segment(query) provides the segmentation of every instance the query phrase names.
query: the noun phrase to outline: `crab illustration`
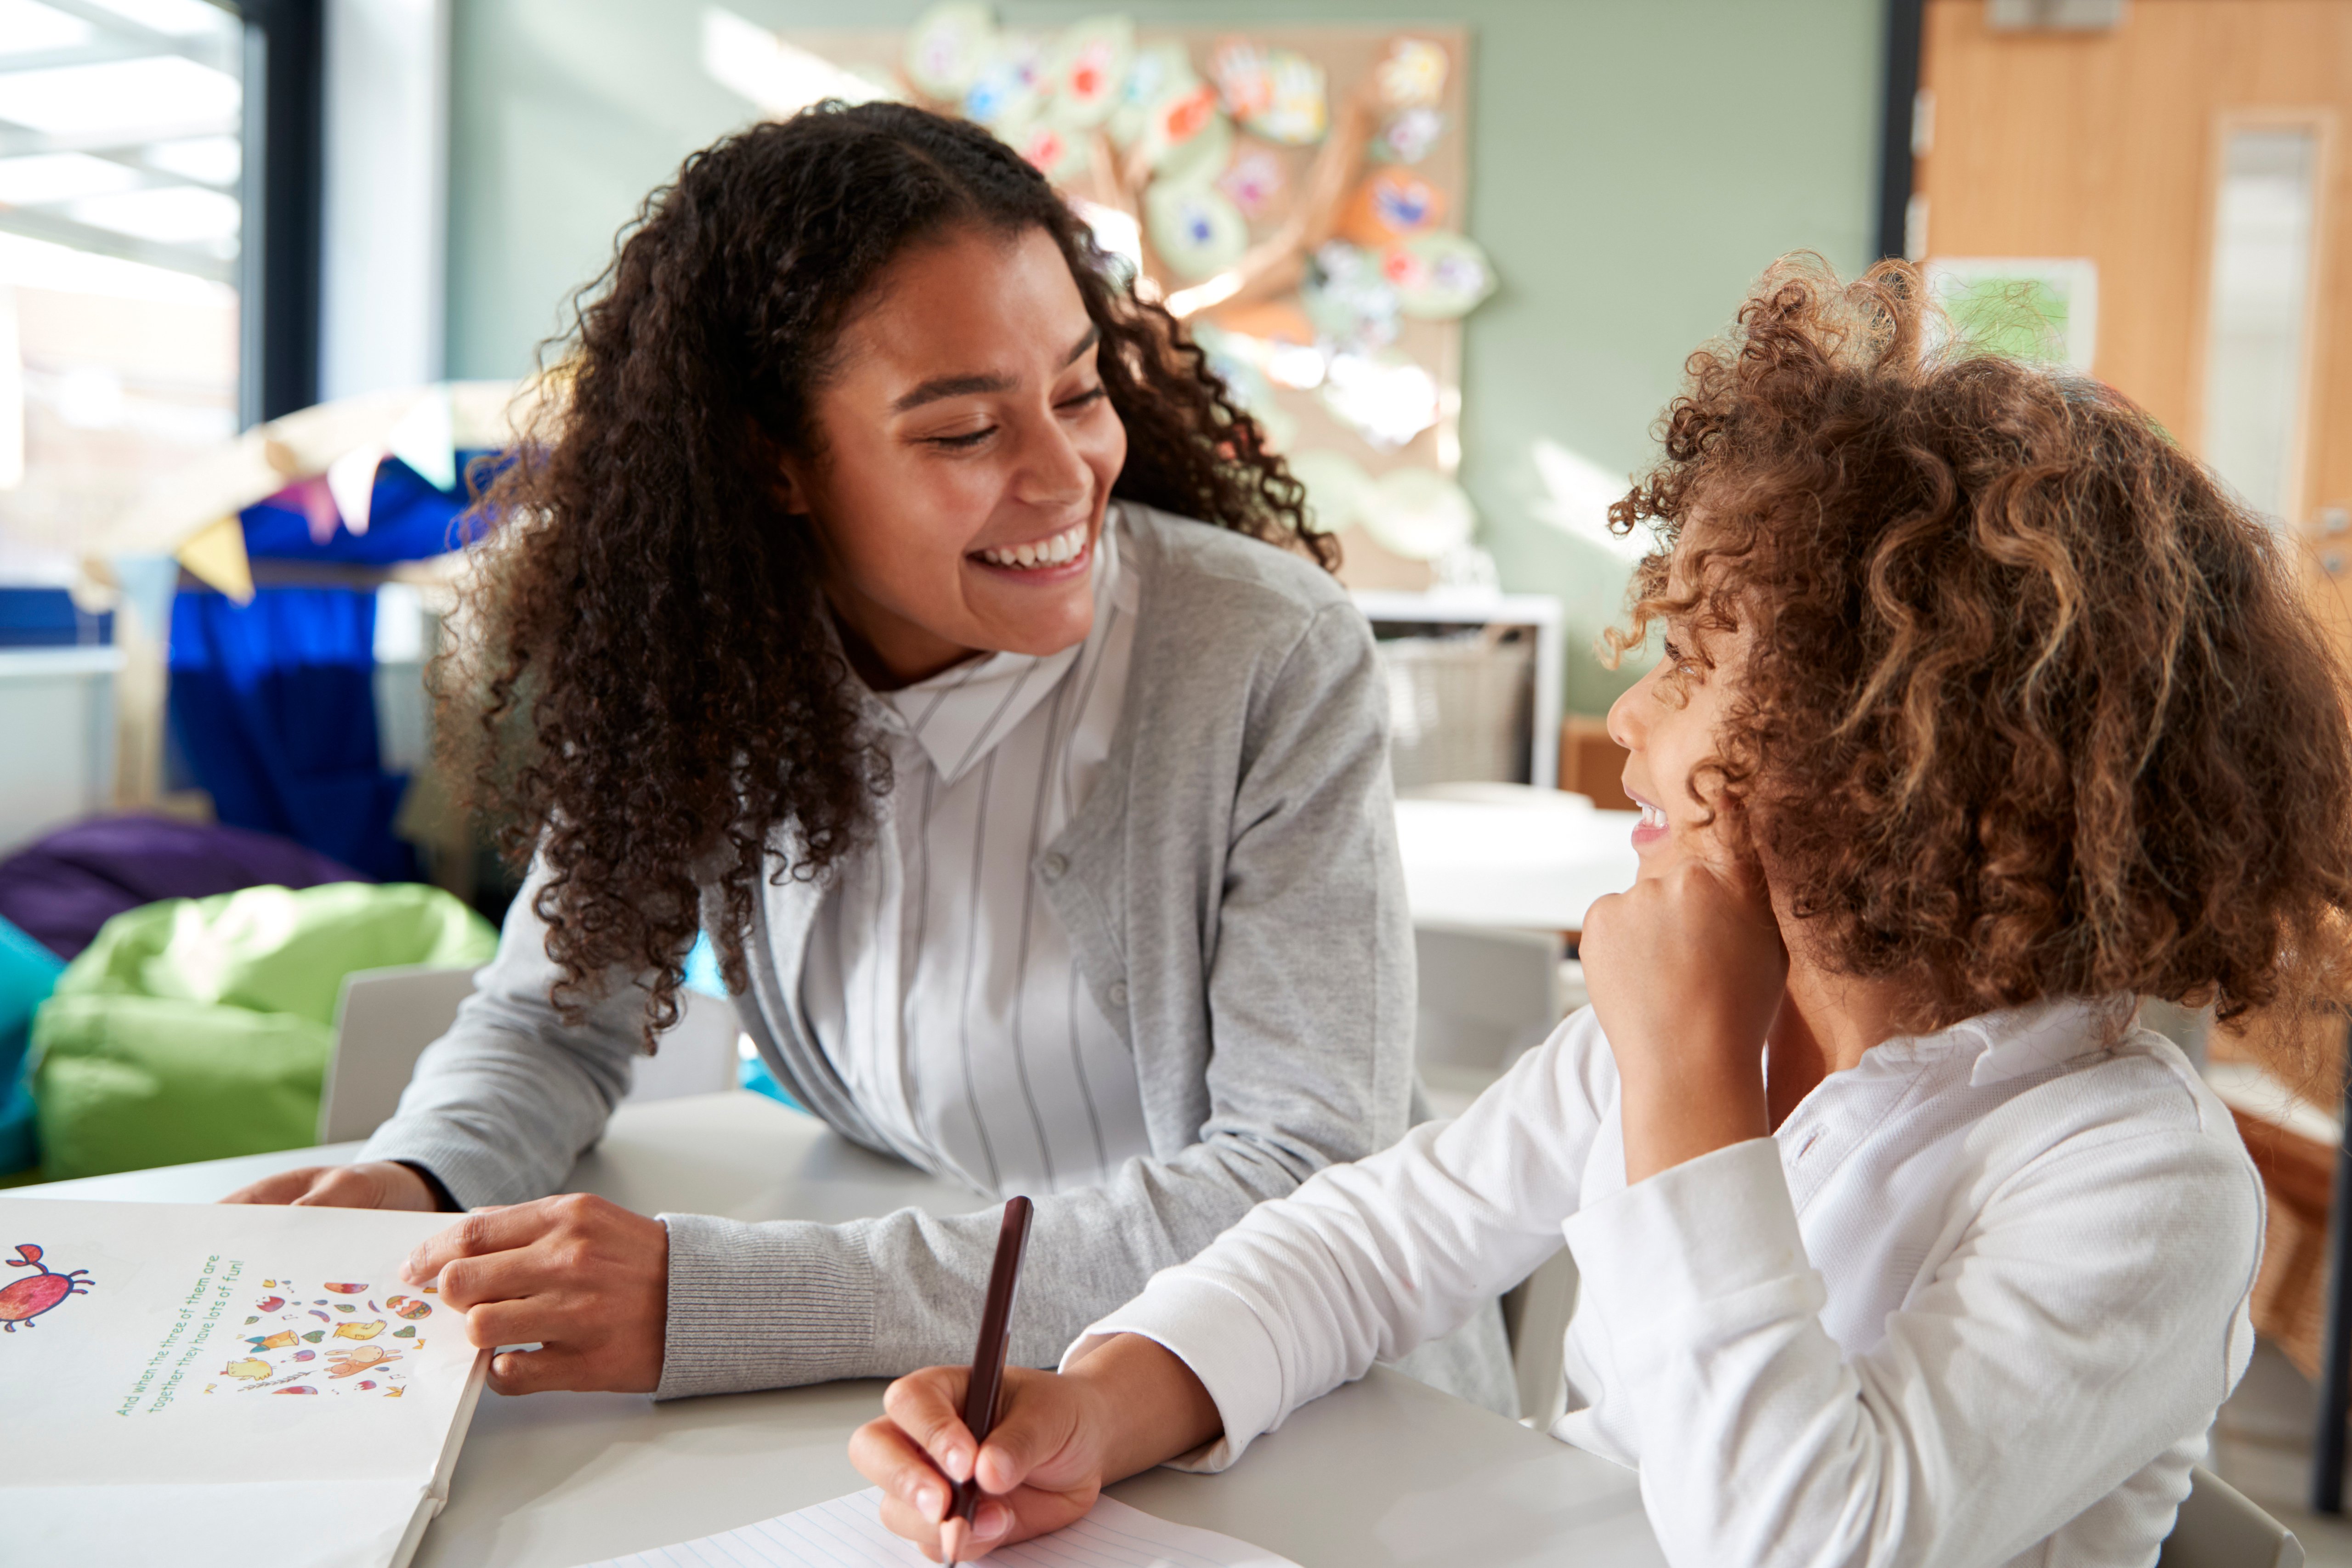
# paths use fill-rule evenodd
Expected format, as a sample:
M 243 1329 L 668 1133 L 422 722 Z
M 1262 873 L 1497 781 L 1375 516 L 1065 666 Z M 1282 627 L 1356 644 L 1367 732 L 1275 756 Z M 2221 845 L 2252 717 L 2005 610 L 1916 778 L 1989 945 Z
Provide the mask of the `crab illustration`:
M 49 1270 L 42 1260 L 45 1250 L 38 1245 L 27 1243 L 16 1245 L 17 1258 L 6 1260 L 8 1267 L 29 1268 L 36 1271 L 0 1288 L 0 1329 L 12 1333 L 17 1326 L 52 1309 L 72 1294 L 88 1294 L 88 1270 L 77 1270 L 62 1273 Z

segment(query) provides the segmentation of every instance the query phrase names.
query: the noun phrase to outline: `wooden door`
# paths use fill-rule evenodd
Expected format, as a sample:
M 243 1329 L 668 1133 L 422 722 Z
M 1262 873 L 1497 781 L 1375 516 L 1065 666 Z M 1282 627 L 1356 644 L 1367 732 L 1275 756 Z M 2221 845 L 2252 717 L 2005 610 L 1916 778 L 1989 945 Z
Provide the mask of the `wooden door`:
M 2278 477 L 2266 506 L 2303 539 L 2315 601 L 2352 654 L 2352 162 L 2343 134 L 2352 124 L 2352 0 L 2126 0 L 2113 27 L 2084 31 L 2000 29 L 1985 0 L 1927 0 L 1925 21 L 1914 244 L 1931 262 L 1948 257 L 2087 258 L 2097 269 L 2094 373 L 2131 397 L 2227 476 L 2230 435 L 2247 422 L 2242 408 L 2216 409 L 2214 350 L 2217 235 L 2227 239 L 2230 183 L 2254 131 L 2280 133 L 2263 141 L 2303 147 L 2309 195 L 2308 265 L 2301 284 L 2299 363 L 2279 419 L 2256 422 L 2273 437 Z

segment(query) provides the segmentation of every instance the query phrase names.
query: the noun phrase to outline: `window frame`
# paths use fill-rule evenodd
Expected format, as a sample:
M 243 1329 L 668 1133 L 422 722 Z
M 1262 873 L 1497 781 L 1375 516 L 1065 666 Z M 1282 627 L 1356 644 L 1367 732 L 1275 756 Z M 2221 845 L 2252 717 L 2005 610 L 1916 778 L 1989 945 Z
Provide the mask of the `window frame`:
M 233 8 L 245 24 L 244 163 L 240 187 L 245 219 L 238 265 L 240 308 L 239 424 L 244 428 L 309 406 L 317 401 L 320 363 L 324 150 L 323 81 L 323 5 L 320 0 L 244 0 Z

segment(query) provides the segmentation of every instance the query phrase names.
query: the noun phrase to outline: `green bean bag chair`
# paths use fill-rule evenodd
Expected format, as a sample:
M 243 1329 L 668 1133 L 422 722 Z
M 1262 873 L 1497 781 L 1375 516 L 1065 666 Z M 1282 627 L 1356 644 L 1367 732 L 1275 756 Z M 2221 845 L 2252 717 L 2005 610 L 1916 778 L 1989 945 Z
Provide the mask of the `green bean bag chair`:
M 492 956 L 497 935 L 478 915 L 442 890 L 419 884 L 331 883 L 300 890 L 264 885 L 203 899 L 161 901 L 114 916 L 61 977 L 32 1022 L 31 1077 L 45 1178 L 61 1179 L 306 1145 L 313 1143 L 339 988 L 347 972 L 392 966 L 478 967 Z

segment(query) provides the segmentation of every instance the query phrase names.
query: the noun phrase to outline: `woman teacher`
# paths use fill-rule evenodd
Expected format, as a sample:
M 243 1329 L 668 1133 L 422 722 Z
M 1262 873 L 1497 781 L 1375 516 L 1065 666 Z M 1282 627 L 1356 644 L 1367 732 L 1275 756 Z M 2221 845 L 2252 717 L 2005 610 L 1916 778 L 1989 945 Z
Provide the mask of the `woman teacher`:
M 1137 300 L 1045 180 L 985 131 L 900 105 L 829 106 L 731 137 L 692 158 L 624 242 L 603 293 L 582 310 L 559 428 L 493 495 L 506 524 L 488 550 L 478 601 L 490 734 L 522 734 L 521 757 L 481 770 L 536 855 L 491 967 L 357 1165 L 289 1172 L 236 1195 L 242 1201 L 475 1209 L 411 1260 L 470 1316 L 477 1343 L 542 1345 L 495 1358 L 494 1388 L 641 1389 L 670 1396 L 906 1372 L 968 1353 L 998 1219 L 901 1212 L 845 1226 L 635 1214 L 592 1197 L 546 1197 L 604 1128 L 653 1029 L 674 1019 L 683 960 L 698 929 L 710 930 L 746 1029 L 785 1088 L 844 1135 L 994 1198 L 1023 1191 L 1038 1201 L 1014 1360 L 1049 1366 L 1075 1333 L 1269 1197 L 1396 1140 L 1412 1117 L 1412 949 L 1391 808 L 1383 689 L 1368 626 L 1327 572 L 1333 547 L 1303 527 L 1297 486 L 1163 309 Z M 1497 1313 L 1408 1368 L 1500 1408 L 1512 1401 Z

